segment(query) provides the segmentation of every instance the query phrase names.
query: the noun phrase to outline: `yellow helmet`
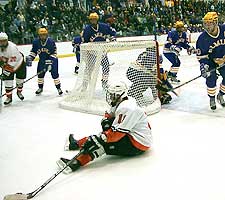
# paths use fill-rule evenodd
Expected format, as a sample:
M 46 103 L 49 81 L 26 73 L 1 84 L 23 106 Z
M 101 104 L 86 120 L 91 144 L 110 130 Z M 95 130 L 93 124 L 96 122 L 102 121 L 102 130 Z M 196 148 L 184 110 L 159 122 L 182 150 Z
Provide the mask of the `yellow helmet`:
M 183 28 L 184 27 L 184 23 L 181 21 L 177 21 L 175 24 L 175 28 Z
M 38 31 L 38 35 L 42 35 L 46 34 L 47 35 L 48 34 L 48 30 L 45 28 L 39 28 Z
M 94 13 L 90 13 L 89 18 L 88 16 L 89 20 L 94 19 L 98 20 L 99 19 L 99 15 L 95 12 Z
M 203 21 L 204 22 L 209 22 L 218 21 L 218 14 L 215 12 L 209 12 L 204 16 Z

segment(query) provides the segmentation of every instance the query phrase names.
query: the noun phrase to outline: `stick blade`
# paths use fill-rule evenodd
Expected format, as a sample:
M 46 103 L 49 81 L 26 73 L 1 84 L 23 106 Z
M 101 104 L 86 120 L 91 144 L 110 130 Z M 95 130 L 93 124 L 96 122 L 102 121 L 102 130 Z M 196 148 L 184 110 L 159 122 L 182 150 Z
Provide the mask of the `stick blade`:
M 28 199 L 28 195 L 27 194 L 17 193 L 15 194 L 6 195 L 3 200 L 27 200 Z

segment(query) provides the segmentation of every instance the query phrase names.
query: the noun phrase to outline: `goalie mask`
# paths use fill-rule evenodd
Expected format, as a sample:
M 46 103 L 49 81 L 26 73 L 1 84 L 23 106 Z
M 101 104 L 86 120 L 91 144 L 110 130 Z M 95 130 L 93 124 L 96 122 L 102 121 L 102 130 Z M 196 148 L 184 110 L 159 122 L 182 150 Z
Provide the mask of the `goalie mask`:
M 0 47 L 3 51 L 8 45 L 8 35 L 6 33 L 2 32 L 0 34 Z
M 119 83 L 110 84 L 106 93 L 106 99 L 107 103 L 113 107 L 118 105 L 125 97 L 127 97 L 128 88 L 126 84 L 123 82 L 117 82 Z
M 218 27 L 218 16 L 216 12 L 209 12 L 204 16 L 203 21 L 203 25 L 205 30 L 210 34 L 214 35 L 214 33 L 217 33 Z

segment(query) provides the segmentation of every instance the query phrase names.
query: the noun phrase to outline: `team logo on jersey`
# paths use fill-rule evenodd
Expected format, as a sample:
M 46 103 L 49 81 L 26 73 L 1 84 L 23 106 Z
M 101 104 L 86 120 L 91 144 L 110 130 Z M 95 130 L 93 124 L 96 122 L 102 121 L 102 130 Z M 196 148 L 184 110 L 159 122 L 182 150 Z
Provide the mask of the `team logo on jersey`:
M 40 48 L 39 50 L 38 48 L 37 54 L 45 53 L 50 54 L 49 49 L 45 48 Z
M 94 41 L 98 38 L 101 38 L 105 40 L 106 36 L 104 35 L 102 35 L 104 34 L 99 32 L 95 34 L 90 38 L 91 43 L 92 42 Z

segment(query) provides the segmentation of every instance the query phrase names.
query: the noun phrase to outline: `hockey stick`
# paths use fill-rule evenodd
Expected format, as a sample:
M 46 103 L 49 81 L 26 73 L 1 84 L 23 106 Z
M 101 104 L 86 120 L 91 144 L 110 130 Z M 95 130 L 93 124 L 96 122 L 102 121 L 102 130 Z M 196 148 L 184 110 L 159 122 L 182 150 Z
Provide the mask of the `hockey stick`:
M 25 200 L 33 198 L 35 196 L 44 188 L 54 179 L 60 174 L 71 164 L 76 160 L 76 158 L 82 154 L 83 154 L 84 151 L 82 149 L 78 154 L 73 157 L 65 166 L 52 176 L 39 187 L 35 190 L 32 192 L 26 194 L 20 193 L 13 194 L 7 195 L 4 197 L 4 200 Z
M 47 71 L 49 69 L 45 68 L 44 69 L 33 76 L 28 79 L 26 79 L 23 83 L 23 84 L 34 78 L 39 75 Z M 7 94 L 5 92 L 2 96 L 2 93 L 0 97 L 1 98 Z M 16 86 L 14 87 L 13 87 L 12 91 L 18 87 Z
M 198 76 L 193 78 L 190 80 L 183 83 L 178 86 L 173 88 L 173 89 L 165 91 L 167 92 L 171 92 L 189 83 L 203 76 L 202 75 L 202 74 Z M 211 72 L 210 73 L 215 71 L 225 66 L 225 64 L 220 65 L 218 68 L 214 68 L 207 72 Z

